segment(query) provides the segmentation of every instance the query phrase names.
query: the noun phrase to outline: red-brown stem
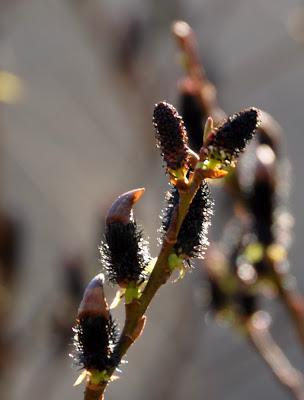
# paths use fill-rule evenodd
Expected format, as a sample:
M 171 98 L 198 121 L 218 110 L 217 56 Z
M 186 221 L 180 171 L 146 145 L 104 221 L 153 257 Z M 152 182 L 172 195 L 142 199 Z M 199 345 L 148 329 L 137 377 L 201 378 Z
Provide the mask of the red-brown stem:
M 104 387 L 100 385 L 96 385 L 88 384 L 85 389 L 84 396 L 84 400 L 104 400 Z
M 275 282 L 278 289 L 279 293 L 281 299 L 291 316 L 297 332 L 299 340 L 304 348 L 304 297 L 293 288 L 288 288 L 285 283 L 286 279 L 285 273 L 280 273 L 276 267 L 275 263 L 273 263 L 272 268 Z
M 193 31 L 189 25 L 182 21 L 178 21 L 173 24 L 172 30 L 175 38 L 185 59 L 185 68 L 194 88 L 195 94 L 204 114 L 213 118 L 215 125 L 217 125 L 225 119 L 226 115 L 225 113 L 217 103 L 216 90 L 215 86 L 208 80 L 205 70 L 199 59 L 197 41 Z M 180 29 L 181 25 L 183 29 Z
M 274 376 L 283 387 L 290 392 L 295 399 L 300 400 L 304 400 L 304 382 L 303 375 L 291 365 L 289 361 L 283 352 L 273 339 L 267 327 L 257 327 L 252 317 L 247 324 L 247 329 L 248 339 L 263 360 L 271 370 Z

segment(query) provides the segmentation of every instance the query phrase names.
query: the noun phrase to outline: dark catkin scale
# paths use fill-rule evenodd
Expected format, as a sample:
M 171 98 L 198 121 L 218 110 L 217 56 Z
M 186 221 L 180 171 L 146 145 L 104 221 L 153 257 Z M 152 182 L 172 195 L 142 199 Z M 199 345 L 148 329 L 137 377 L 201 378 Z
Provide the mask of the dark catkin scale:
M 266 260 L 262 259 L 261 261 L 254 263 L 254 265 L 253 265 L 256 271 L 259 276 L 263 276 L 271 274 L 271 269 L 268 262 Z
M 166 204 L 165 208 L 162 210 L 161 217 L 162 223 L 161 227 L 161 231 L 164 235 L 167 230 L 168 230 L 171 220 L 175 206 L 178 204 L 179 200 L 179 196 L 178 189 L 175 187 L 170 187 L 170 188 L 166 194 L 165 198 Z
M 80 318 L 78 320 L 75 328 L 74 345 L 76 349 L 75 356 L 77 364 L 88 370 L 97 370 L 102 371 L 115 365 L 115 361 L 112 355 L 114 345 L 117 343 L 117 327 L 110 316 L 106 318 L 100 315 L 88 315 Z
M 224 308 L 229 304 L 229 300 L 227 295 L 223 292 L 219 285 L 215 280 L 211 279 L 209 279 L 210 291 L 210 306 L 212 310 L 216 312 L 220 311 Z
M 183 167 L 187 162 L 187 147 L 188 139 L 186 130 L 182 119 L 175 108 L 170 104 L 165 102 L 161 102 L 155 105 L 153 116 L 153 121 L 156 131 L 157 144 L 161 151 L 164 160 L 168 168 L 175 170 Z
M 207 155 L 220 161 L 229 163 L 233 159 L 237 158 L 239 154 L 243 151 L 248 143 L 252 138 L 256 129 L 260 123 L 259 111 L 255 108 L 250 108 L 240 112 L 229 117 L 227 121 L 213 132 L 210 136 L 207 142 Z
M 257 237 L 258 241 L 266 245 L 270 245 L 273 240 L 272 225 L 273 227 L 273 214 L 275 207 L 275 194 L 274 189 L 270 182 L 266 180 L 261 180 L 255 182 L 249 195 L 247 201 L 248 207 L 253 216 L 254 220 L 254 227 Z
M 109 281 L 119 284 L 131 282 L 137 282 L 145 277 L 144 270 L 149 263 L 150 259 L 147 243 L 143 238 L 142 230 L 137 226 L 136 222 L 131 220 L 126 225 L 119 222 L 115 222 L 106 225 L 105 236 L 105 240 L 101 245 L 101 258 L 102 264 L 107 273 Z
M 189 141 L 191 149 L 198 153 L 203 144 L 203 128 L 205 119 L 202 112 L 201 108 L 196 96 L 186 93 L 182 93 L 180 97 L 180 109 L 181 113 L 185 126 L 187 130 Z
M 257 297 L 256 295 L 247 293 L 238 292 L 235 297 L 235 303 L 237 312 L 243 316 L 244 317 L 249 317 L 255 312 L 258 310 Z
M 177 241 L 174 247 L 176 254 L 185 258 L 201 258 L 203 255 L 205 250 L 209 243 L 207 237 L 208 229 L 211 223 L 211 217 L 213 213 L 213 202 L 211 199 L 210 191 L 206 182 L 203 182 L 198 190 L 191 203 L 187 214 L 184 220 L 178 235 Z M 174 207 L 178 203 L 179 195 L 176 188 L 172 188 L 167 197 L 167 207 L 163 214 L 162 221 L 162 229 L 165 233 L 169 226 Z

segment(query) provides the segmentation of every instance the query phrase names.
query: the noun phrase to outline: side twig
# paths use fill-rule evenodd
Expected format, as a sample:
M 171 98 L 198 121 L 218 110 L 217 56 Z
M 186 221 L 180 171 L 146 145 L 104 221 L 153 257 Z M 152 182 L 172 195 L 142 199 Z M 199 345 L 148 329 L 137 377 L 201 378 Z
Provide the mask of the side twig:
M 282 386 L 286 389 L 298 400 L 304 400 L 304 382 L 302 374 L 292 366 L 280 348 L 273 339 L 267 325 L 263 320 L 255 315 L 253 315 L 249 320 L 247 324 L 247 330 L 248 338 L 256 351 L 271 370 L 276 379 L 280 382 Z

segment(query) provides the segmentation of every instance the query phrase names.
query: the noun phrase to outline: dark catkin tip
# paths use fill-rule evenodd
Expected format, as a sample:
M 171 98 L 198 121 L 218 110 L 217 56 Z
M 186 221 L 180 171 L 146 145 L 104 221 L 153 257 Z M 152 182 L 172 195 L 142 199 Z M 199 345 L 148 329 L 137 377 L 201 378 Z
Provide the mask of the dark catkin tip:
M 221 311 L 223 309 L 229 304 L 229 299 L 227 295 L 223 291 L 217 281 L 209 278 L 209 287 L 210 303 L 210 307 L 212 311 L 217 312 Z
M 134 221 L 131 221 L 127 224 L 123 224 L 119 222 L 116 222 L 106 225 L 105 235 L 105 239 L 100 248 L 101 254 L 101 262 L 107 274 L 109 281 L 115 284 L 119 284 L 131 282 L 137 282 L 146 277 L 144 271 L 150 260 L 150 258 L 147 241 L 143 237 L 142 231 Z
M 257 296 L 254 294 L 247 293 L 243 292 L 238 292 L 235 296 L 234 300 L 235 302 L 235 306 L 236 310 L 241 316 L 245 317 L 249 317 L 255 313 L 258 309 L 258 305 Z
M 225 123 L 215 130 L 210 136 L 207 142 L 207 152 L 209 157 L 217 159 L 222 162 L 230 163 L 233 160 L 237 158 L 239 154 L 243 151 L 248 143 L 252 138 L 256 130 L 260 124 L 260 111 L 253 107 L 230 116 Z
M 273 215 L 275 208 L 276 204 L 276 195 L 273 187 L 269 182 L 261 180 L 262 181 L 255 181 L 252 187 L 250 192 L 246 198 L 249 211 L 250 211 L 253 217 L 253 223 L 257 238 L 262 244 L 269 245 L 273 240 L 273 229 L 274 215 Z
M 156 131 L 157 144 L 161 151 L 164 160 L 168 168 L 175 170 L 184 166 L 187 162 L 187 147 L 188 139 L 186 130 L 182 119 L 175 108 L 170 104 L 165 102 L 161 102 L 155 105 L 153 116 L 153 121 Z
M 187 214 L 184 220 L 178 235 L 177 241 L 174 247 L 176 254 L 185 258 L 202 258 L 209 243 L 207 237 L 209 227 L 211 224 L 211 217 L 213 213 L 213 203 L 208 185 L 203 181 L 191 203 Z M 178 190 L 174 187 L 167 193 L 167 206 L 162 215 L 162 231 L 165 233 L 168 229 L 172 217 L 173 211 L 179 200 L 179 195 Z
M 203 144 L 203 128 L 205 119 L 201 108 L 196 96 L 186 93 L 181 93 L 179 101 L 181 114 L 185 124 L 187 131 L 190 145 L 191 149 L 198 153 L 201 148 Z
M 113 356 L 113 349 L 118 339 L 118 331 L 116 323 L 112 320 L 111 316 L 107 318 L 100 316 L 89 315 L 78 319 L 73 331 L 75 332 L 74 341 L 75 350 L 74 355 L 75 362 L 80 366 L 88 370 L 95 370 L 102 371 L 114 366 L 116 362 Z

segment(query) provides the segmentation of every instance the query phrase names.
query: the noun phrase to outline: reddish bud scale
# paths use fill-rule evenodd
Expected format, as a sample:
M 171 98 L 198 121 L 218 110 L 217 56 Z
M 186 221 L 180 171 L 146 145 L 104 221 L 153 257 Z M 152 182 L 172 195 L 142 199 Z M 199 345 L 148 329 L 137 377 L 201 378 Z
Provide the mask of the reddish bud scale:
M 74 357 L 77 364 L 88 370 L 97 370 L 102 371 L 110 367 L 115 365 L 115 361 L 113 357 L 113 348 L 117 340 L 117 326 L 113 321 L 105 298 L 103 288 L 104 278 L 101 273 L 91 280 L 86 289 L 81 303 L 79 307 L 76 325 L 74 329 L 75 334 L 74 339 L 74 344 L 75 348 Z
M 153 123 L 156 129 L 156 134 L 157 144 L 161 151 L 164 160 L 168 168 L 175 170 L 183 167 L 187 162 L 188 155 L 187 150 L 188 139 L 186 130 L 182 119 L 175 108 L 171 104 L 164 102 L 160 102 L 154 107 Z
M 107 214 L 106 219 L 105 236 L 100 248 L 102 265 L 107 274 L 109 280 L 113 283 L 125 286 L 130 282 L 137 282 L 145 277 L 144 271 L 150 260 L 150 258 L 147 241 L 144 240 L 142 231 L 137 225 L 133 218 L 133 214 L 132 209 L 135 204 L 141 197 L 144 192 L 144 188 L 139 188 L 125 193 L 120 196 L 114 201 Z
M 80 304 L 78 311 L 78 318 L 82 318 L 84 316 L 95 315 L 102 316 L 108 318 L 109 314 L 109 310 L 104 294 L 103 286 L 104 282 L 104 278 L 103 274 L 99 274 L 93 278 L 87 286 L 84 293 L 83 298 Z
M 114 222 L 119 222 L 123 224 L 129 223 L 132 218 L 132 208 L 138 201 L 142 196 L 145 190 L 144 188 L 138 188 L 140 189 L 135 189 L 122 194 L 114 201 L 109 210 L 106 216 L 106 223 L 107 225 Z

